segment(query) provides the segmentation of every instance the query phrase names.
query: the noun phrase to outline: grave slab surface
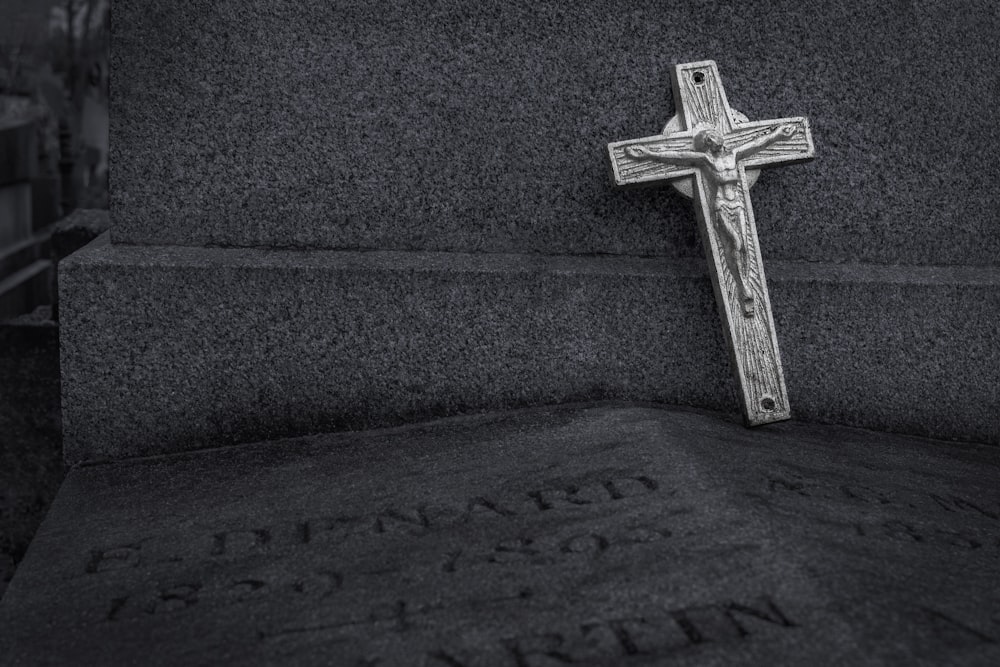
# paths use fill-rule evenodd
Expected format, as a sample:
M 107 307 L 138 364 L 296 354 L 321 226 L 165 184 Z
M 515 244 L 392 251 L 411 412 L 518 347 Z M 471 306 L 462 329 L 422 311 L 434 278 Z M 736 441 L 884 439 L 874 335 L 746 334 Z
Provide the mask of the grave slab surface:
M 730 665 L 734 664 L 987 665 L 1000 663 L 1000 449 L 986 445 L 954 444 L 789 421 L 753 431 L 713 414 L 631 404 L 587 404 L 455 418 L 406 428 L 310 437 L 79 468 L 71 472 L 0 606 L 0 652 L 7 664 L 320 665 Z

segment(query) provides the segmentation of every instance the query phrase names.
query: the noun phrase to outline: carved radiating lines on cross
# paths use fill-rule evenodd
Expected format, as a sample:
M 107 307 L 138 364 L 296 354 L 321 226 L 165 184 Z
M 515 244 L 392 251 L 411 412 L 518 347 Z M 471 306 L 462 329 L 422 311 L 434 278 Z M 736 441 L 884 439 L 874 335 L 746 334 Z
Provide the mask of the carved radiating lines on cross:
M 692 129 L 701 124 L 711 125 L 726 133 L 731 129 L 733 124 L 728 105 L 716 67 L 702 67 L 697 63 L 678 66 L 675 71 L 679 85 L 674 88 L 679 93 L 675 98 L 684 109 L 686 127 Z
M 790 412 L 750 197 L 747 171 L 810 160 L 815 152 L 807 119 L 800 117 L 751 122 L 730 107 L 714 61 L 705 61 L 675 66 L 672 78 L 677 114 L 661 134 L 607 145 L 615 180 L 618 185 L 642 185 L 693 177 L 695 206 L 710 272 L 746 423 L 753 425 L 788 419 Z
M 747 168 L 768 165 L 773 160 L 783 163 L 794 160 L 796 156 L 801 156 L 805 159 L 811 158 L 812 147 L 807 124 L 801 118 L 788 118 L 762 123 L 757 122 L 737 125 L 734 130 L 726 135 L 727 144 L 731 143 L 732 148 L 737 148 L 769 133 L 779 126 L 789 124 L 798 126 L 794 135 L 762 149 L 752 157 L 745 159 L 742 163 Z
M 622 170 L 623 177 L 632 180 L 654 180 L 658 181 L 671 175 L 677 176 L 688 175 L 693 172 L 689 168 L 661 163 L 635 161 L 626 165 Z M 666 140 L 661 136 L 650 137 L 649 147 L 652 151 L 657 152 L 669 150 L 685 150 L 689 148 L 691 140 L 689 137 L 679 137 Z M 624 153 L 625 147 L 621 147 L 619 155 L 620 159 L 626 160 L 627 158 Z

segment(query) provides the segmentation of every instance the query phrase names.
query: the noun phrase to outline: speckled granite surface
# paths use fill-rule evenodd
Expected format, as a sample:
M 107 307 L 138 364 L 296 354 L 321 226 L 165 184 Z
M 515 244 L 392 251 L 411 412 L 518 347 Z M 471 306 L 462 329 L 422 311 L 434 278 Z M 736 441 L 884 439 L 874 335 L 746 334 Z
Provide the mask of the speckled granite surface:
M 470 411 L 606 398 L 649 400 L 739 411 L 704 261 L 626 258 L 487 254 L 203 249 L 95 244 L 61 263 L 63 414 L 65 451 L 70 461 L 143 455 L 347 428 L 360 428 Z M 956 438 L 1000 442 L 1000 349 L 1000 270 L 987 268 L 911 268 L 771 262 L 768 276 L 793 413 L 797 418 Z
M 765 173 L 753 193 L 764 258 L 793 260 L 919 264 L 995 264 L 1000 252 L 1000 227 L 993 212 L 1000 193 L 993 157 L 1000 152 L 998 92 L 1000 15 L 988 0 L 857 2 L 642 2 L 526 0 L 383 3 L 365 0 L 331 3 L 288 0 L 189 2 L 150 0 L 117 2 L 113 24 L 112 140 L 114 240 L 130 243 L 698 256 L 701 249 L 689 204 L 671 191 L 616 192 L 607 175 L 605 143 L 658 132 L 674 110 L 668 83 L 672 63 L 716 59 L 733 105 L 755 120 L 805 114 L 812 122 L 818 160 Z
M 600 405 L 503 413 L 441 421 L 386 431 L 321 436 L 72 470 L 0 607 L 0 655 L 5 665 L 295 665 L 461 667 L 818 665 L 987 667 L 1000 663 L 999 447 L 944 443 L 792 421 L 753 431 L 710 414 L 628 405 Z

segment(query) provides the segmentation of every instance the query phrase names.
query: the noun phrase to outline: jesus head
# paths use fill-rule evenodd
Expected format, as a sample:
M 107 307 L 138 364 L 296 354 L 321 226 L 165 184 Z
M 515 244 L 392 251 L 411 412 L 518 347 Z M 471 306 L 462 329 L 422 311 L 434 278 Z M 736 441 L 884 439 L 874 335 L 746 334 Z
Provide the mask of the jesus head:
M 694 135 L 694 147 L 698 150 L 714 154 L 716 154 L 723 150 L 724 146 L 724 139 L 721 133 L 713 127 L 700 130 Z

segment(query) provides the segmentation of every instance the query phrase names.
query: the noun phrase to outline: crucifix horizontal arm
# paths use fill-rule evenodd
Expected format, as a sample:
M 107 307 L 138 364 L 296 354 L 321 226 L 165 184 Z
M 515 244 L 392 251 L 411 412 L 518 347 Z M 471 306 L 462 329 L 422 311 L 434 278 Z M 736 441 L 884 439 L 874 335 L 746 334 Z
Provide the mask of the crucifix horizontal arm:
M 709 153 L 701 151 L 679 150 L 672 150 L 654 151 L 644 145 L 634 145 L 625 147 L 625 152 L 630 158 L 651 160 L 667 164 L 679 166 L 691 166 L 711 169 L 716 168 L 716 164 Z M 779 140 L 793 137 L 797 130 L 794 124 L 786 124 L 778 127 L 770 132 L 733 149 L 732 153 L 736 160 L 747 158 L 756 154 Z
M 626 152 L 630 157 L 638 159 L 650 159 L 669 164 L 685 166 L 689 165 L 706 167 L 711 165 L 709 158 L 705 153 L 693 151 L 674 151 L 654 152 L 645 146 L 631 146 L 626 149 Z

